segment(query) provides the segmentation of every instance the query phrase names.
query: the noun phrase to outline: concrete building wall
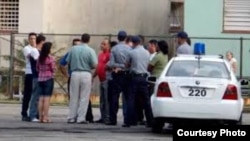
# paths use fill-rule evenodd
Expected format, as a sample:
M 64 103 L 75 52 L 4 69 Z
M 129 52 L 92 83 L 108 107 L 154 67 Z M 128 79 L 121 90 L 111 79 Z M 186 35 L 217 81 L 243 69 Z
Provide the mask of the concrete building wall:
M 75 34 L 81 34 L 85 32 L 92 34 L 117 34 L 118 30 L 125 30 L 130 34 L 157 35 L 159 36 L 168 34 L 169 25 L 170 1 L 168 0 L 20 0 L 19 23 L 19 33 L 25 33 L 34 32 L 53 33 L 58 34 L 62 33 Z M 65 49 L 62 51 L 58 51 L 55 56 L 61 56 L 66 52 L 71 45 L 72 39 L 79 36 L 64 36 L 56 35 L 54 36 L 46 35 L 47 41 L 53 42 L 53 52 L 61 49 Z M 105 36 L 97 37 L 98 36 L 92 37 L 89 45 L 96 50 L 97 54 L 100 50 L 100 44 Z M 93 93 L 98 93 L 98 82 L 94 83 Z M 28 36 L 20 35 L 15 39 L 21 41 Z
M 123 29 L 127 31 L 132 34 L 158 35 L 166 35 L 168 31 L 168 21 L 169 9 L 170 5 L 168 0 L 73 0 L 44 0 L 43 19 L 43 31 L 47 33 L 76 33 L 80 34 L 84 32 L 88 32 L 94 34 L 105 34 L 109 33 L 116 34 L 118 30 Z
M 19 13 L 19 33 L 39 32 L 46 33 L 56 33 L 81 34 L 85 32 L 92 34 L 117 34 L 118 30 L 124 29 L 130 34 L 157 35 L 167 35 L 169 27 L 170 0 L 97 0 L 41 0 L 37 1 L 31 0 L 20 0 Z M 67 47 L 68 41 L 71 43 L 72 37 L 64 36 L 51 36 L 47 38 L 50 41 L 57 42 L 57 47 Z M 99 50 L 99 43 L 105 37 L 93 37 L 90 44 L 97 50 Z
M 39 32 L 37 33 L 43 32 L 43 14 L 44 0 L 20 0 L 19 3 L 19 25 L 18 32 L 21 33 L 27 33 L 32 31 L 35 32 Z

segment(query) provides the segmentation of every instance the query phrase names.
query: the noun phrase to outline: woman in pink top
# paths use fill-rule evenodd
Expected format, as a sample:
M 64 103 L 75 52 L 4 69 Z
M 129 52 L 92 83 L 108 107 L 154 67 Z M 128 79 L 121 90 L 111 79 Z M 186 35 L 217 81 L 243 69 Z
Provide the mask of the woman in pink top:
M 39 81 L 38 90 L 40 95 L 39 102 L 39 118 L 40 122 L 47 123 L 51 122 L 49 119 L 48 114 L 50 102 L 50 99 L 53 91 L 54 83 L 54 78 L 55 64 L 55 60 L 51 55 L 50 57 L 50 52 L 52 44 L 53 43 L 47 42 L 45 43 L 44 43 L 37 63 L 38 77 L 38 83 Z

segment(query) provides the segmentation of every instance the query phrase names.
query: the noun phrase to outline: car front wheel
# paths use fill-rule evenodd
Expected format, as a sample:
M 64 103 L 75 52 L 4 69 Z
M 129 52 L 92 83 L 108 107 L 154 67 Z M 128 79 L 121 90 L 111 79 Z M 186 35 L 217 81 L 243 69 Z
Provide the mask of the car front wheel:
M 155 133 L 161 133 L 163 128 L 165 124 L 165 121 L 162 119 L 155 118 L 153 121 L 152 126 L 152 132 Z

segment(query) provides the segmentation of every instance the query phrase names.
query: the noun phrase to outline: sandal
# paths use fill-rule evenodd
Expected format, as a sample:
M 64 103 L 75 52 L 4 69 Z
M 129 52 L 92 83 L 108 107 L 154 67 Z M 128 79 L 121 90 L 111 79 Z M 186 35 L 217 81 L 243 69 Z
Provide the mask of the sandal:
M 42 123 L 51 123 L 53 122 L 49 119 L 46 119 L 42 120 Z

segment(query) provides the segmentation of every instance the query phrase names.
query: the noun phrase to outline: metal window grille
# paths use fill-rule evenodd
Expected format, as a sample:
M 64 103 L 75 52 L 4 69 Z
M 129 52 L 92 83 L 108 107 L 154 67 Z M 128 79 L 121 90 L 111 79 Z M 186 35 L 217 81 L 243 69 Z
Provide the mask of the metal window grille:
M 19 0 L 0 0 L 0 31 L 8 31 L 6 32 L 18 31 L 18 27 L 19 13 Z
M 224 0 L 224 31 L 244 31 L 242 32 L 250 31 L 250 0 Z

